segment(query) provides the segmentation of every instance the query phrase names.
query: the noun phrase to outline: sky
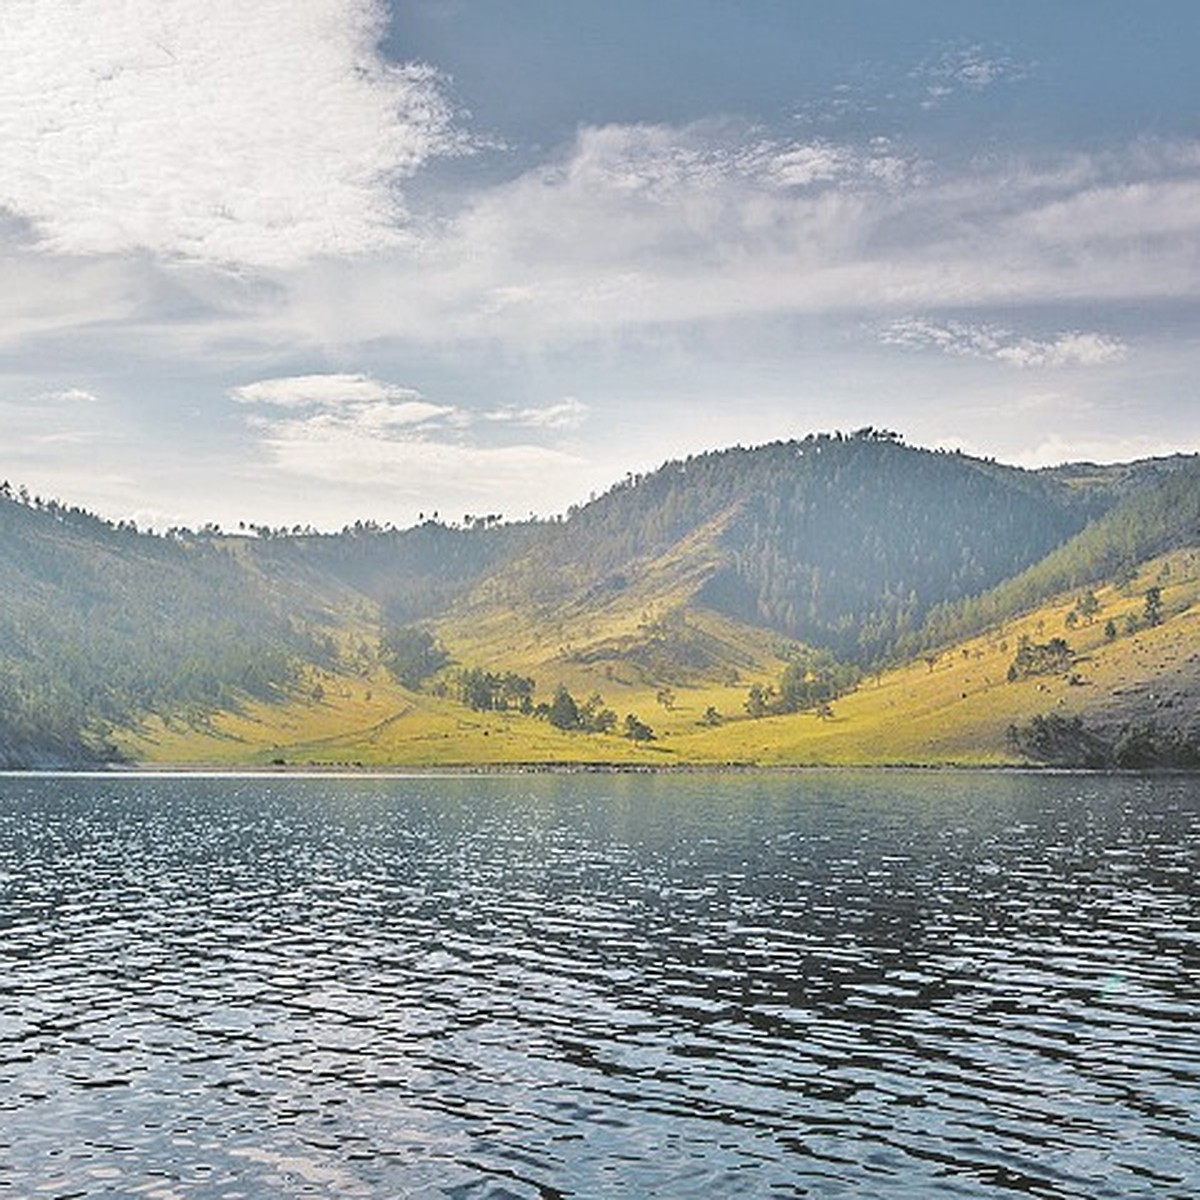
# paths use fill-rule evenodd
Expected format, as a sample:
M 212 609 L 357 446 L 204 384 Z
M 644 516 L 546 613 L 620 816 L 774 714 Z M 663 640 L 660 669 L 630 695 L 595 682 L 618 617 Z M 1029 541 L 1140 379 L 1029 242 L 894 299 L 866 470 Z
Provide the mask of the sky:
M 409 524 L 427 515 L 552 515 L 668 458 L 868 424 L 900 432 L 909 441 L 1035 467 L 1071 460 L 1112 461 L 1200 448 L 1200 5 L 1191 0 L 838 0 L 121 0 L 3 0 L 0 40 L 0 478 L 140 526 Z

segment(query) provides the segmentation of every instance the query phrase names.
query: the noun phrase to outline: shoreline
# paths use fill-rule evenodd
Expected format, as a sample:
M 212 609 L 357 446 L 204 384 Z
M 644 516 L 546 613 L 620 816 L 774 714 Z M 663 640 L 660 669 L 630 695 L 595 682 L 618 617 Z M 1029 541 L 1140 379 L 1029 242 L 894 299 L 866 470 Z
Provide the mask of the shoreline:
M 63 777 L 86 778 L 261 778 L 396 779 L 597 775 L 799 775 L 815 773 L 961 772 L 1114 777 L 1175 776 L 1200 778 L 1200 770 L 1174 767 L 1123 769 L 1030 763 L 912 762 L 881 763 L 819 763 L 763 764 L 735 762 L 652 764 L 588 762 L 473 763 L 420 765 L 392 764 L 377 765 L 330 763 L 250 765 L 241 766 L 198 763 L 163 764 L 119 763 L 98 765 L 9 767 L 0 769 L 0 778 Z

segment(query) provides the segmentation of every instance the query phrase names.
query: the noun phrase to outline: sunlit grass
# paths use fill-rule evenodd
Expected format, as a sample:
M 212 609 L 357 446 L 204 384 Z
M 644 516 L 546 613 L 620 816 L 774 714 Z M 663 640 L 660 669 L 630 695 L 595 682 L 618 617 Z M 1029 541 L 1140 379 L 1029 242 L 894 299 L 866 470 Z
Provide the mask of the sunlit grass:
M 360 623 L 343 642 L 354 649 L 355 666 L 333 671 L 310 668 L 288 697 L 274 704 L 253 701 L 200 722 L 151 718 L 140 729 L 119 734 L 120 747 L 135 760 L 158 764 L 432 766 L 541 763 L 830 765 L 925 763 L 1003 764 L 1016 761 L 1006 738 L 1008 727 L 1047 712 L 1068 716 L 1089 712 L 1120 689 L 1137 687 L 1196 653 L 1200 644 L 1200 555 L 1188 550 L 1148 564 L 1126 589 L 1096 588 L 1100 611 L 1090 622 L 1066 627 L 1079 593 L 1063 597 L 998 628 L 905 666 L 865 678 L 856 690 L 834 702 L 832 718 L 805 713 L 750 719 L 743 708 L 751 682 L 777 682 L 782 666 L 774 636 L 688 606 L 690 579 L 676 561 L 676 587 L 656 590 L 648 582 L 615 599 L 548 619 L 546 614 L 480 609 L 438 627 L 457 664 L 533 675 L 543 700 L 562 682 L 581 700 L 598 691 L 621 722 L 630 711 L 654 728 L 656 741 L 640 746 L 621 736 L 561 732 L 531 715 L 472 712 L 447 695 L 407 691 L 372 660 L 371 629 Z M 661 622 L 674 620 L 701 637 L 710 658 L 703 673 L 681 664 L 665 678 L 638 661 Z M 1022 635 L 1039 642 L 1065 636 L 1074 654 L 1073 681 L 1056 674 L 1007 682 L 1006 675 Z M 1126 616 L 1141 617 L 1145 590 L 1160 585 L 1166 622 L 1126 633 Z M 1119 629 L 1115 639 L 1105 638 L 1105 624 L 1111 618 Z M 720 723 L 705 723 L 710 708 Z

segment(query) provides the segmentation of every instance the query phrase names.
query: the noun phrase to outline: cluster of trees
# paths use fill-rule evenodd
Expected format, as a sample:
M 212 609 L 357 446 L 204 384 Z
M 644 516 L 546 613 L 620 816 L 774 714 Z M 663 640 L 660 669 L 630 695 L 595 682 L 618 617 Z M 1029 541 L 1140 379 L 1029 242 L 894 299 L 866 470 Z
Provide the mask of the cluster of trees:
M 1200 739 L 1181 730 L 1159 728 L 1153 721 L 1125 723 L 1113 731 L 1088 727 L 1080 717 L 1066 717 L 1052 713 L 1036 716 L 1027 724 L 1009 726 L 1008 743 L 1018 752 L 1033 760 L 1053 765 L 1097 769 L 1194 769 L 1200 766 Z
M 534 679 L 511 672 L 492 672 L 476 666 L 458 671 L 456 678 L 457 695 L 461 703 L 476 711 L 517 711 L 527 715 L 535 711 L 533 700 L 535 685 Z
M 655 740 L 655 735 L 651 726 L 642 721 L 634 713 L 628 713 L 624 722 L 624 736 L 636 742 L 646 742 Z
M 1019 640 L 1016 654 L 1007 671 L 1007 680 L 1012 682 L 1035 675 L 1060 674 L 1068 670 L 1072 661 L 1072 652 L 1066 640 L 1060 637 L 1054 637 L 1043 643 L 1034 642 L 1025 634 Z
M 564 685 L 560 684 L 556 687 L 552 700 L 546 707 L 545 715 L 550 724 L 561 730 L 568 731 L 575 730 L 592 733 L 610 733 L 617 724 L 617 714 L 605 705 L 600 693 L 592 693 L 584 702 L 578 702 Z
M 434 674 L 449 662 L 449 654 L 428 630 L 414 626 L 391 626 L 385 630 L 380 640 L 381 659 L 399 682 L 410 689 L 418 689 L 425 679 Z
M 460 669 L 452 675 L 457 699 L 467 707 L 480 712 L 517 712 L 547 720 L 555 728 L 565 731 L 610 734 L 618 727 L 618 714 L 606 705 L 598 691 L 579 702 L 561 682 L 556 688 L 550 701 L 534 702 L 536 686 L 534 678 L 510 671 L 498 672 L 475 666 Z M 415 626 L 392 626 L 380 640 L 384 661 L 398 681 L 415 690 L 450 662 L 449 654 L 428 630 Z M 623 735 L 637 741 L 655 740 L 654 729 L 631 712 L 625 717 Z M 663 687 L 658 694 L 658 701 L 669 708 L 674 702 L 674 690 Z
M 752 718 L 814 709 L 822 717 L 832 715 L 832 702 L 857 686 L 861 677 L 861 670 L 856 664 L 840 662 L 829 650 L 792 647 L 787 650 L 788 661 L 777 687 L 757 683 L 750 686 L 745 709 Z
M 615 711 L 606 706 L 602 696 L 596 691 L 581 702 L 560 682 L 550 700 L 533 704 L 534 679 L 510 673 L 493 673 L 476 667 L 458 672 L 459 697 L 464 704 L 481 711 L 501 711 L 512 710 L 543 719 L 560 731 L 599 734 L 610 734 L 618 727 L 618 717 Z M 623 727 L 624 736 L 637 741 L 652 741 L 655 736 L 651 727 L 631 713 L 626 716 Z

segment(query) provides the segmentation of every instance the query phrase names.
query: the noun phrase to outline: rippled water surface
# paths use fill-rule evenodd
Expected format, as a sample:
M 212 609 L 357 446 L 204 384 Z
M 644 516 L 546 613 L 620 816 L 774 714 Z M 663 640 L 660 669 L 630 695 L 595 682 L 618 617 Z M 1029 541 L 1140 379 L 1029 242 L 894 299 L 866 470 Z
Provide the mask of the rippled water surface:
M 741 1196 L 1190 1198 L 1200 1196 L 1200 781 L 954 773 L 810 774 L 787 776 L 564 776 L 404 779 L 9 778 L 0 780 L 0 1193 L 16 1196 L 277 1197 Z

